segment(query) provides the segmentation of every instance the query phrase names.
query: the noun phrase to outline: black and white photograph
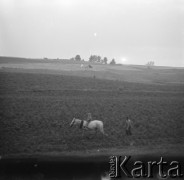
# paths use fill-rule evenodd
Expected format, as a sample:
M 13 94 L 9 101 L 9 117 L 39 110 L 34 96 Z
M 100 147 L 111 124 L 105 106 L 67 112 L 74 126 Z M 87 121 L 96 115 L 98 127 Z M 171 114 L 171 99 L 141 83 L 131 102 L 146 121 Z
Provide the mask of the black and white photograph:
M 112 180 L 151 179 L 155 180 L 168 179 L 182 180 L 184 176 L 184 0 L 0 0 L 0 180 Z

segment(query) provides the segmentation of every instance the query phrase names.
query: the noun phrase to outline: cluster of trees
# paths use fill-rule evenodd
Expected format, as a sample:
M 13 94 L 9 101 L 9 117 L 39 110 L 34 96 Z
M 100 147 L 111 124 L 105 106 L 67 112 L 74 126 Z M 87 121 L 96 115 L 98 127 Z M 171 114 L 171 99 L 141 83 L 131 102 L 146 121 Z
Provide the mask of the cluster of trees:
M 98 63 L 107 64 L 108 59 L 106 58 L 108 57 L 101 58 L 101 56 L 93 55 L 92 54 L 89 58 L 89 62 L 94 63 Z
M 97 55 L 92 55 L 90 56 L 88 61 L 91 63 L 96 63 L 107 64 L 108 62 L 108 61 L 107 57 L 102 58 L 101 56 Z M 80 55 L 76 55 L 76 56 L 70 59 L 70 60 L 79 61 L 84 61 L 84 59 L 81 59 Z M 110 62 L 109 64 L 111 65 L 115 65 L 116 63 L 115 59 L 113 58 Z
M 76 56 L 70 59 L 70 60 L 79 61 L 84 61 L 84 59 L 81 59 L 80 55 L 76 55 Z
M 155 65 L 154 61 L 150 61 L 149 62 L 148 61 L 146 65 L 149 69 L 150 68 Z

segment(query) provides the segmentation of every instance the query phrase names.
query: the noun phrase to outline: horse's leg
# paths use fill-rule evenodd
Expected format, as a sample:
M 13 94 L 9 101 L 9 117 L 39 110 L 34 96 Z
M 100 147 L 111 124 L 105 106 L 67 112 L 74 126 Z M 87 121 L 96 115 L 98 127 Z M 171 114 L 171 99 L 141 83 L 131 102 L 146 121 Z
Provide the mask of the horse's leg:
M 100 126 L 99 130 L 104 136 L 104 131 L 102 126 L 101 128 Z
M 95 136 L 97 136 L 97 134 L 98 128 L 95 128 Z
M 105 136 L 109 136 L 104 132 L 104 130 L 102 126 L 101 129 L 100 129 L 102 134 Z

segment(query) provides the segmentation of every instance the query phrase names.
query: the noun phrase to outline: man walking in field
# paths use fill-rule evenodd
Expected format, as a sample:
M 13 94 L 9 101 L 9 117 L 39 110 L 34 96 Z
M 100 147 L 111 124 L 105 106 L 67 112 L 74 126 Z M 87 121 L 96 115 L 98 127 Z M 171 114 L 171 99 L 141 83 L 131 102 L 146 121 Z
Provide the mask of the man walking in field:
M 127 117 L 126 122 L 126 127 L 125 125 L 126 129 L 126 135 L 130 136 L 131 134 L 132 136 L 132 130 L 131 132 L 132 126 L 132 121 L 128 118 L 130 117 Z

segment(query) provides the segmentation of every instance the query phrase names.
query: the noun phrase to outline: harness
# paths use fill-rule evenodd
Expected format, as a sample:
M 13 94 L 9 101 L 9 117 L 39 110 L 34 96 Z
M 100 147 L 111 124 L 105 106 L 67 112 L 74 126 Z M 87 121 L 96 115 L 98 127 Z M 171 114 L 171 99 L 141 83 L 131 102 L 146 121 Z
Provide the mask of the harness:
M 81 120 L 80 127 L 81 130 L 83 128 L 84 120 Z

